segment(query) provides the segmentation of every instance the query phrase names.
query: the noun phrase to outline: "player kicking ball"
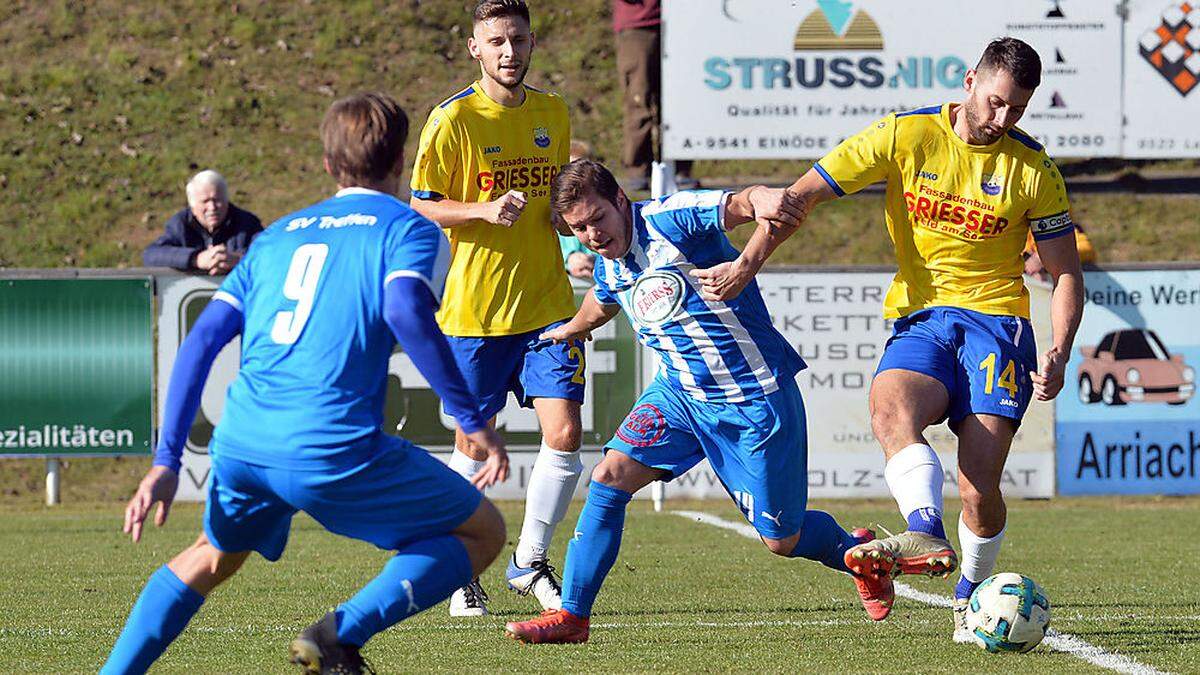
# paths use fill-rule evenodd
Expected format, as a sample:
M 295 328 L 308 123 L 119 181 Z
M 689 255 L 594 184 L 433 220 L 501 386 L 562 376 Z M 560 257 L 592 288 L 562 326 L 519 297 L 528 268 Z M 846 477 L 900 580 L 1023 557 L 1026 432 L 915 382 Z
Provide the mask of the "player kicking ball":
M 232 576 L 254 551 L 273 562 L 283 554 L 294 513 L 305 511 L 329 531 L 396 552 L 376 578 L 293 640 L 290 657 L 308 673 L 361 673 L 365 666 L 359 650 L 374 634 L 439 602 L 488 567 L 504 544 L 505 526 L 498 510 L 477 490 L 507 478 L 508 460 L 502 442 L 484 421 L 433 318 L 446 275 L 447 241 L 437 226 L 396 199 L 408 119 L 393 99 L 381 94 L 361 94 L 334 102 L 321 125 L 325 167 L 340 187 L 335 196 L 283 218 L 262 233 L 207 306 L 179 350 L 166 397 L 164 421 L 154 463 L 126 508 L 124 529 L 137 542 L 152 504 L 159 503 L 155 524 L 164 524 L 176 491 L 181 452 L 213 359 L 230 340 L 241 334 L 241 369 L 231 387 L 211 448 L 212 470 L 202 535 L 149 578 L 101 673 L 143 673 L 181 632 L 214 588 Z M 488 461 L 471 484 L 417 446 L 381 432 L 388 359 L 398 341 L 470 438 L 488 451 Z
M 943 466 L 923 435 L 927 427 L 947 419 L 958 440 L 958 485 L 963 504 L 958 530 L 962 551 L 961 576 L 955 589 L 954 640 L 969 641 L 965 609 L 972 590 L 992 573 L 1005 532 L 1006 510 L 999 484 L 1011 443 L 1031 398 L 1051 401 L 1063 387 L 1064 370 L 1082 313 L 1083 282 L 1063 178 L 1040 144 L 1015 126 L 1040 81 L 1041 63 L 1036 51 L 1022 41 L 1004 37 L 989 44 L 976 67 L 965 75 L 966 101 L 889 115 L 836 147 L 790 188 L 808 207 L 858 190 L 877 181 L 887 181 L 886 222 L 895 247 L 899 270 L 885 298 L 884 315 L 896 321 L 870 389 L 872 428 L 886 455 L 885 478 L 909 526 L 906 532 L 858 545 L 846 553 L 846 565 L 861 575 L 922 574 L 944 577 L 954 571 L 958 559 L 943 529 Z M 1030 230 L 1054 285 L 1051 303 L 1053 345 L 1043 354 L 1040 369 L 1029 316 L 1029 295 L 1023 283 L 1021 253 Z M 715 298 L 728 297 L 751 279 L 756 268 L 703 271 L 706 293 Z
M 626 508 L 634 493 L 651 482 L 679 477 L 705 457 L 769 550 L 778 555 L 813 559 L 837 571 L 848 572 L 843 553 L 874 536 L 868 529 L 847 533 L 825 512 L 807 509 L 807 443 L 804 405 L 794 377 L 806 364 L 773 326 L 755 281 L 750 281 L 736 298 L 718 302 L 703 298 L 693 270 L 722 263 L 741 265 L 763 260 L 779 242 L 777 222 L 795 227 L 803 215 L 792 194 L 757 186 L 733 194 L 720 191 L 682 192 L 662 200 L 630 203 L 607 168 L 591 160 L 577 160 L 564 167 L 552 184 L 551 203 L 555 220 L 603 258 L 595 268 L 595 285 L 572 320 L 541 335 L 557 342 L 583 339 L 624 310 L 643 344 L 657 352 L 663 367 L 608 443 L 605 456 L 593 472 L 588 496 L 569 544 L 564 568 L 562 609 L 548 611 L 531 621 L 507 623 L 507 635 L 527 643 L 570 643 L 587 641 L 593 603 L 619 551 Z M 877 621 L 887 616 L 893 600 L 893 582 L 886 576 L 854 576 L 866 612 Z M 740 256 L 724 234 L 733 226 L 758 220 L 761 224 Z

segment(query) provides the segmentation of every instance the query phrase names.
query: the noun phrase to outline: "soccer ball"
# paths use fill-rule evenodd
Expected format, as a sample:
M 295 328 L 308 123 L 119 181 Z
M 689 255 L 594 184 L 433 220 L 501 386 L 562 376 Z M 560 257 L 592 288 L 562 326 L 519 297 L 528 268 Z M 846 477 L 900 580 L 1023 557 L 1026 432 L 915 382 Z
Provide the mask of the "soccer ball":
M 1016 573 L 1000 573 L 987 578 L 975 589 L 969 600 L 967 615 L 967 624 L 976 643 L 989 652 L 1028 652 L 1038 645 L 1044 637 L 1050 620 L 1050 604 L 1042 588 L 1030 578 Z

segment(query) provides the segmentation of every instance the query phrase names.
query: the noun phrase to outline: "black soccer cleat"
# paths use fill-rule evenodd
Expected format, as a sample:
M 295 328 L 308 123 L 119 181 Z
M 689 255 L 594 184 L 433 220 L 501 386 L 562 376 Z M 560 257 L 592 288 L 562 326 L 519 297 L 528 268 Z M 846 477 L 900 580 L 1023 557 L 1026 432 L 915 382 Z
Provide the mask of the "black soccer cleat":
M 300 666 L 304 675 L 361 675 L 365 673 L 375 675 L 375 671 L 369 666 L 359 653 L 359 647 L 338 643 L 336 615 L 329 611 L 321 620 L 306 628 L 290 644 L 290 662 Z

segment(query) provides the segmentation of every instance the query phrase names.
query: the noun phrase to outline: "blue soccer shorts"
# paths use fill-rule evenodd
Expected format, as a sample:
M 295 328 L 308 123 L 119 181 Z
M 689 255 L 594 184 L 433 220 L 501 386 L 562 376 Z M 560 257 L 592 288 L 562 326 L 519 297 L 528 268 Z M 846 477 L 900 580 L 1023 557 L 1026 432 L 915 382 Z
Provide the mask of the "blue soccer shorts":
M 683 474 L 705 458 L 748 521 L 764 537 L 783 540 L 801 530 L 807 503 L 807 451 L 806 418 L 802 397 L 794 380 L 781 381 L 780 389 L 764 397 L 739 403 L 716 403 L 699 401 L 671 386 L 665 379 L 656 378 L 643 393 L 607 445 L 646 466 L 667 471 L 673 479 Z
M 396 550 L 412 542 L 450 533 L 474 514 L 482 499 L 481 492 L 426 451 L 402 439 L 380 433 L 377 451 L 366 460 L 339 471 L 301 471 L 260 466 L 221 456 L 219 445 L 214 447 L 210 484 L 204 519 L 205 532 L 212 545 L 225 552 L 256 551 L 271 562 L 279 559 L 286 545 L 293 515 L 302 510 L 331 532 L 367 542 L 386 550 Z
M 936 307 L 917 312 L 896 321 L 875 375 L 891 369 L 909 370 L 930 376 L 941 382 L 949 393 L 949 405 L 943 417 L 955 425 L 969 414 L 989 414 L 1011 419 L 1019 424 L 1032 398 L 1032 383 L 1028 373 L 1037 370 L 1037 353 L 1032 327 L 1027 319 L 1013 316 L 991 315 L 954 307 Z
M 580 341 L 556 344 L 548 340 L 539 340 L 539 334 L 567 322 L 559 321 L 539 329 L 511 336 L 473 337 L 447 336 L 449 344 L 470 391 L 480 401 L 483 417 L 491 419 L 505 407 L 508 393 L 512 392 L 523 407 L 531 407 L 535 398 L 554 398 L 582 402 L 584 397 L 585 367 L 584 344 Z

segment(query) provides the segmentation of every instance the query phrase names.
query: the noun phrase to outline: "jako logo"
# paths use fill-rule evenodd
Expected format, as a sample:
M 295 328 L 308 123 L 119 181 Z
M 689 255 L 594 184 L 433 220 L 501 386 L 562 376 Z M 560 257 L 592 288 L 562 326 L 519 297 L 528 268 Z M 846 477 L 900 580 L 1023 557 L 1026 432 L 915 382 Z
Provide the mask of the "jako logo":
M 938 173 L 928 172 L 930 171 L 920 170 L 917 177 L 932 181 L 938 180 Z
M 870 89 L 882 87 L 928 89 L 938 86 L 948 89 L 960 88 L 968 65 L 957 56 L 911 56 L 898 60 L 889 77 L 883 60 L 875 56 L 849 57 L 801 56 L 794 53 L 790 58 L 774 57 L 737 57 L 730 59 L 714 56 L 704 61 L 705 85 L 712 89 L 723 90 L 736 83 L 743 89 L 805 88 L 814 89 L 828 85 L 843 90 L 857 85 Z M 820 51 L 882 51 L 884 47 L 883 35 L 876 21 L 863 10 L 854 11 L 853 3 L 840 0 L 816 0 L 817 8 L 805 17 L 797 28 L 792 45 L 794 52 Z

